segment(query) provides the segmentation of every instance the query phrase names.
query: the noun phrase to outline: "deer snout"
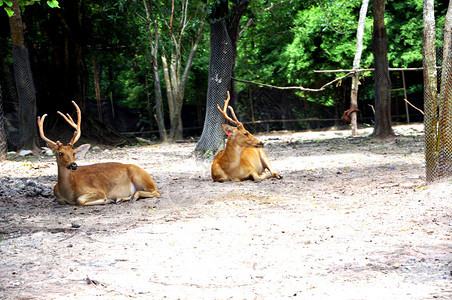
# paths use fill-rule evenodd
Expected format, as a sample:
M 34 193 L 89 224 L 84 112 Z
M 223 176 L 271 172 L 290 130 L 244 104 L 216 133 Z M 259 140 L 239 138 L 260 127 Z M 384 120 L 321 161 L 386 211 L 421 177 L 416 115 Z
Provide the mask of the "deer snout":
M 264 145 L 265 144 L 261 141 L 254 147 L 258 148 L 262 148 Z
M 72 163 L 68 166 L 66 167 L 69 169 L 76 170 L 78 167 L 76 163 L 74 163 L 76 162 Z

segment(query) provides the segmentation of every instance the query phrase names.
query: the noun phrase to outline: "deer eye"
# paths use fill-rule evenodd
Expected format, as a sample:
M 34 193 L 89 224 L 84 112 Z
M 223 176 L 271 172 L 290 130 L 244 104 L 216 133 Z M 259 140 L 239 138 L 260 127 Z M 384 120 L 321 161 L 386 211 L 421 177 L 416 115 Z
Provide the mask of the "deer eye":
M 63 156 L 63 153 L 61 152 L 59 152 L 59 156 Z
M 243 134 L 246 136 L 248 136 L 248 133 L 246 132 Z

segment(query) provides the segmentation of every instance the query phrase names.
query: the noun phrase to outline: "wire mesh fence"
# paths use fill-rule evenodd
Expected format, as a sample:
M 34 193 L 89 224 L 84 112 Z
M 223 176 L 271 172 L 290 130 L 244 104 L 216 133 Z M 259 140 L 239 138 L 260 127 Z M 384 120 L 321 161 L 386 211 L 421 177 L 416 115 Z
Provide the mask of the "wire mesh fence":
M 37 144 L 36 105 L 36 94 L 33 81 L 27 48 L 14 46 L 12 49 L 12 57 L 5 56 L 0 59 L 1 72 L 0 73 L 1 86 L 0 113 L 0 146 L 1 156 L 5 159 L 8 150 L 17 150 L 21 149 L 32 150 Z M 10 63 L 10 59 L 15 62 Z
M 426 130 L 425 141 L 426 173 L 427 182 L 432 182 L 452 176 L 452 88 L 451 59 L 447 57 L 443 57 L 443 48 L 437 49 L 437 62 L 438 66 L 437 81 L 437 91 L 434 93 L 425 93 L 425 109 L 426 113 L 424 122 Z
M 19 139 L 20 146 L 17 148 L 21 148 L 30 150 L 36 146 L 37 134 L 36 109 L 36 96 L 31 69 L 28 52 L 27 48 L 13 45 L 12 50 L 12 55 L 14 63 L 14 75 L 16 86 L 19 109 L 19 134 L 20 140 Z
M 229 84 L 231 81 L 233 61 L 233 56 L 232 43 L 226 28 L 225 21 L 211 23 L 211 50 L 209 66 L 209 79 L 207 96 L 208 98 L 206 110 L 205 124 L 203 130 L 200 140 L 195 151 L 207 151 L 216 152 L 223 142 L 223 132 L 221 128 L 221 124 L 224 120 L 224 116 L 218 111 L 217 106 L 223 107 L 227 92 L 230 88 Z

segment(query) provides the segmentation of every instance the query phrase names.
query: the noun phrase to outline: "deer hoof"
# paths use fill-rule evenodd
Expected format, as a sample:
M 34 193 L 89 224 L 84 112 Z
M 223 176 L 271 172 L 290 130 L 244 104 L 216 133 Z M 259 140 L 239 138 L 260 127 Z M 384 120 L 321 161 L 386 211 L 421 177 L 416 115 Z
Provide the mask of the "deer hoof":
M 133 196 L 130 200 L 130 202 L 134 202 L 138 200 L 138 198 L 134 197 Z

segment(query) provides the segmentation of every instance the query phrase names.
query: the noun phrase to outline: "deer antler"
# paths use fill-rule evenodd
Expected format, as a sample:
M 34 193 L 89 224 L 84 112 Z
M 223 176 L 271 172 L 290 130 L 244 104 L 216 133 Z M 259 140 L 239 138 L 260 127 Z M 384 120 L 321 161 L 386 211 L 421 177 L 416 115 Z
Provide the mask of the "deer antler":
M 237 126 L 241 126 L 242 124 L 237 118 L 233 109 L 230 105 L 229 107 L 228 104 L 230 100 L 230 95 L 228 90 L 227 92 L 227 98 L 225 101 L 224 109 L 222 110 L 218 104 L 217 103 L 217 107 L 224 116 L 228 121 L 237 125 Z M 230 118 L 227 114 L 227 111 L 228 107 L 234 119 L 234 120 Z
M 77 118 L 77 123 L 76 125 L 72 118 L 68 113 L 65 117 L 65 115 L 59 111 L 56 112 L 61 115 L 72 127 L 76 129 L 76 132 L 75 130 L 74 135 L 70 142 L 67 144 L 72 146 L 77 142 L 81 135 L 81 113 L 80 109 L 76 103 L 74 102 L 76 101 L 72 101 L 72 102 L 76 108 L 77 112 L 78 120 Z
M 52 147 L 57 147 L 61 146 L 61 142 L 57 141 L 58 142 L 55 142 L 45 137 L 43 127 L 44 121 L 47 115 L 48 114 L 44 114 L 42 117 L 42 118 L 38 116 L 38 126 L 41 138 L 45 141 L 46 141 L 49 146 Z

